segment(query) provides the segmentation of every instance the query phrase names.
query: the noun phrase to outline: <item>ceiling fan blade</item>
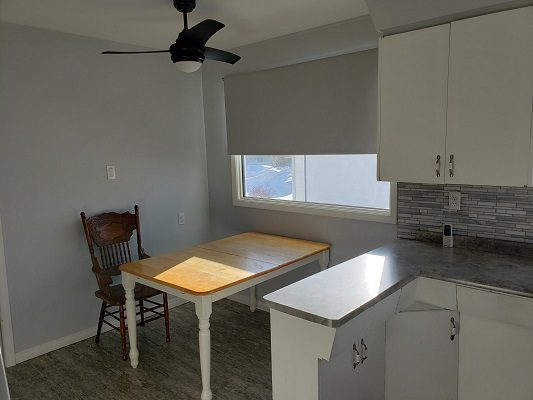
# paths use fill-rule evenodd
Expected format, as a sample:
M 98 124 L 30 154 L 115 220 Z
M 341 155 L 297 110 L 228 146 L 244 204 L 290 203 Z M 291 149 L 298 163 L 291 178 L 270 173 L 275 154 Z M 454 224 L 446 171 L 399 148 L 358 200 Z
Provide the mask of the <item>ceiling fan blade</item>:
M 193 27 L 189 29 L 184 31 L 180 34 L 184 39 L 188 39 L 193 40 L 199 45 L 204 46 L 211 37 L 226 25 L 217 21 L 211 19 L 207 19 L 199 23 Z
M 100 54 L 138 54 L 157 53 L 167 53 L 170 51 L 168 50 L 155 50 L 153 51 L 108 51 L 104 51 Z
M 208 47 L 205 47 L 205 55 L 206 59 L 224 62 L 234 64 L 242 58 L 235 54 L 226 51 Z

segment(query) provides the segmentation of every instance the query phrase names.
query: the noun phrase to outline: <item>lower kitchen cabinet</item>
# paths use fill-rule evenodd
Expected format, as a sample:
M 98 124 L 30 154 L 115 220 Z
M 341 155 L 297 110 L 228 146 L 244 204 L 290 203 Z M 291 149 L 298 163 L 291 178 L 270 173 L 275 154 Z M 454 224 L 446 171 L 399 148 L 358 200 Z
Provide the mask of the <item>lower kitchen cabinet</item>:
M 461 311 L 461 321 L 459 347 L 458 391 L 460 400 L 499 400 L 503 399 L 524 400 L 532 400 L 533 393 L 533 299 L 530 299 L 464 287 L 458 287 L 458 305 Z
M 377 400 L 383 400 L 384 396 L 385 366 L 385 323 L 373 330 L 356 330 L 351 332 L 352 334 L 340 343 L 339 352 L 333 353 L 329 361 L 319 360 L 319 384 L 321 400 L 330 399 Z M 359 353 L 359 360 L 356 361 L 356 352 Z M 354 368 L 354 362 L 358 363 Z
M 459 342 L 456 329 L 459 325 L 459 313 L 455 311 L 442 310 L 403 312 L 395 315 L 386 322 L 385 400 L 457 400 L 459 350 Z
M 329 359 L 323 359 L 318 362 L 319 400 L 383 400 L 385 388 L 385 321 L 394 315 L 396 306 L 400 296 L 400 291 L 397 291 L 337 329 Z
M 533 298 L 505 294 L 449 282 L 419 277 L 338 327 L 327 326 L 271 309 L 273 400 L 497 400 L 533 400 Z

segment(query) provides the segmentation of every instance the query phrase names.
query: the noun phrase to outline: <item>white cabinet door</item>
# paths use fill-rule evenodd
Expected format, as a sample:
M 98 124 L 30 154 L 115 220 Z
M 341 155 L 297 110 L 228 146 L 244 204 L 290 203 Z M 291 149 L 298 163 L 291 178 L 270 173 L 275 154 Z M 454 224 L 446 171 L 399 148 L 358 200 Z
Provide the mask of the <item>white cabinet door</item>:
M 449 24 L 382 38 L 380 42 L 380 103 L 379 176 L 380 180 L 396 182 L 444 183 L 447 92 L 449 47 Z M 436 171 L 437 159 L 440 155 L 442 165 L 439 177 Z
M 383 400 L 384 396 L 385 366 L 385 323 L 379 327 L 368 331 L 362 327 L 350 330 L 348 335 L 342 333 L 337 335 L 333 353 L 329 361 L 319 360 L 319 400 Z M 354 357 L 353 344 L 361 351 L 361 339 L 367 347 L 365 353 L 366 359 L 354 369 L 353 365 Z M 336 351 L 335 347 L 342 347 Z M 336 343 L 341 341 L 345 343 Z
M 533 95 L 533 6 L 459 21 L 451 23 L 448 106 L 448 123 L 446 147 L 448 162 L 453 155 L 453 177 L 447 170 L 446 183 L 520 186 L 531 185 L 531 169 L 529 164 Z
M 451 318 L 454 318 L 454 322 L 458 327 L 459 313 L 454 311 L 443 310 L 435 311 L 404 312 L 395 315 L 386 323 L 386 361 L 385 400 L 457 400 L 458 342 L 458 335 L 451 341 Z
M 459 400 L 499 400 L 503 399 L 524 400 L 533 400 L 533 299 L 529 299 L 468 288 L 458 287 L 458 306 L 461 313 L 461 328 L 459 346 Z

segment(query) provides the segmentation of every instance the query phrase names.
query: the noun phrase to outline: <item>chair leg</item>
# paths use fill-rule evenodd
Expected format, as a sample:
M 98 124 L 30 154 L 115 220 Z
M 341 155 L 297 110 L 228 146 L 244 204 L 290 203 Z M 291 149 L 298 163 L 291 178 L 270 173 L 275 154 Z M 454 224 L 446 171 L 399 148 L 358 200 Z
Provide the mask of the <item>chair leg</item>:
M 107 307 L 107 303 L 104 301 L 102 301 L 101 310 L 100 312 L 98 324 L 96 337 L 95 338 L 95 342 L 98 343 L 99 343 L 101 331 L 105 315 L 105 311 Z
M 144 307 L 143 300 L 139 300 L 140 316 L 140 325 L 143 326 L 145 325 L 144 311 Z
M 166 336 L 166 342 L 170 342 L 170 330 L 169 317 L 169 313 L 168 302 L 167 293 L 163 293 L 163 297 L 164 315 L 165 324 Z
M 126 331 L 125 320 L 124 305 L 120 305 L 119 308 L 120 324 L 120 328 L 121 340 L 122 350 L 123 360 L 126 361 L 128 357 L 127 358 L 126 339 Z

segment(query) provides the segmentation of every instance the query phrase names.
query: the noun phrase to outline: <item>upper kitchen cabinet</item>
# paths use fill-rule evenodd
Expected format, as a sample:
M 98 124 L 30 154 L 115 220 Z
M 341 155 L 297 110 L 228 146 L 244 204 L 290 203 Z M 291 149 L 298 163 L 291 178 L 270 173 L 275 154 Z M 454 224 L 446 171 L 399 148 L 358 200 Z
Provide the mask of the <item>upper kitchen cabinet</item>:
M 457 21 L 449 24 L 382 38 L 380 50 L 380 103 L 379 176 L 380 180 L 426 183 L 444 183 L 505 186 L 532 186 L 532 159 L 530 150 L 533 113 L 533 7 L 526 7 Z
M 380 42 L 380 112 L 379 176 L 381 180 L 396 182 L 400 181 L 430 183 L 444 183 L 447 93 L 450 24 L 382 38 Z
M 465 184 L 520 186 L 531 186 L 530 149 L 533 97 L 533 6 L 454 22 L 451 24 L 448 96 L 448 123 L 446 143 L 448 161 L 454 157 L 446 178 L 447 182 Z

